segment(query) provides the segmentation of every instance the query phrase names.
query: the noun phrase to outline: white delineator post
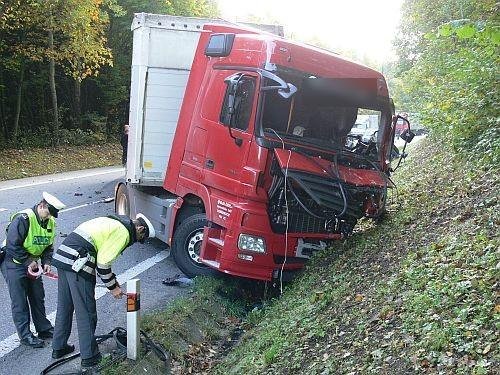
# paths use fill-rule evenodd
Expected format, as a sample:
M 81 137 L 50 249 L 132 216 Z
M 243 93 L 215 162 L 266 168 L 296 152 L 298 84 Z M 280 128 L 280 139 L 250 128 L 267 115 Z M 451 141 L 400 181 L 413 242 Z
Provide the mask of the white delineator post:
M 138 352 L 140 345 L 140 279 L 132 279 L 127 281 L 127 358 L 134 360 L 138 359 Z

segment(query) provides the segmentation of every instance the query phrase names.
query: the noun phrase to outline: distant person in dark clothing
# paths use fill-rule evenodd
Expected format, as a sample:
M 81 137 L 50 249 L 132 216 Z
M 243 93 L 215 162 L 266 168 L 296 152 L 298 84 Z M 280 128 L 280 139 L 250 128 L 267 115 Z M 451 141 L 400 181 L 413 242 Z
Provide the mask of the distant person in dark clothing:
M 124 129 L 120 142 L 123 150 L 122 153 L 122 165 L 126 165 L 127 158 L 128 138 L 129 129 L 129 125 L 127 124 L 128 125 L 124 125 Z

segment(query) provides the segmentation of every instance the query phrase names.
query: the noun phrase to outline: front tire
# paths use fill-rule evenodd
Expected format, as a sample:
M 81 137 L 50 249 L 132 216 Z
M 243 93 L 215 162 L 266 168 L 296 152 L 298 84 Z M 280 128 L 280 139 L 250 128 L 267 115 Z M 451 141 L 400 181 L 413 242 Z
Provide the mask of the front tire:
M 120 184 L 119 188 L 117 190 L 115 200 L 115 213 L 118 215 L 122 215 L 129 216 L 130 214 L 130 204 L 128 190 L 126 185 L 124 184 Z
M 172 243 L 172 254 L 176 263 L 183 273 L 189 277 L 202 276 L 212 276 L 218 272 L 212 269 L 200 262 L 199 258 L 200 254 L 203 237 L 203 228 L 207 225 L 206 214 L 197 214 L 186 218 L 181 222 L 175 231 Z

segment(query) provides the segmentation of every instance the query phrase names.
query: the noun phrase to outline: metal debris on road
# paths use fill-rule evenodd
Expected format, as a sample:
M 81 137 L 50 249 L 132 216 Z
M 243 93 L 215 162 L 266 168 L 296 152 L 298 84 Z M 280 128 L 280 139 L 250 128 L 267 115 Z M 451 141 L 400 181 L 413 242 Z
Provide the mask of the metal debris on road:
M 176 274 L 175 276 L 167 278 L 162 281 L 162 284 L 170 286 L 189 286 L 193 284 L 193 280 L 186 277 L 182 277 L 180 274 Z

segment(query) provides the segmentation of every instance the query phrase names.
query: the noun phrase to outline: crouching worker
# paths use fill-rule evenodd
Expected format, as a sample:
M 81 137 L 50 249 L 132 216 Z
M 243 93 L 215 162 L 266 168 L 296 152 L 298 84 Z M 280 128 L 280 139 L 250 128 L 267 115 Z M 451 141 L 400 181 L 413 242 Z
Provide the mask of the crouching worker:
M 54 217 L 58 217 L 58 211 L 66 206 L 56 198 L 44 191 L 41 201 L 32 208 L 23 210 L 13 214 L 6 231 L 6 240 L 2 246 L 5 250 L 5 257 L 1 265 L 1 271 L 7 283 L 11 301 L 12 316 L 21 344 L 34 348 L 40 348 L 44 346 L 44 339 L 52 338 L 54 328 L 46 316 L 44 299 L 45 295 L 42 280 L 39 276 L 42 272 L 49 272 L 55 234 L 55 222 Z M 35 328 L 38 333 L 38 337 L 34 336 L 30 329 L 30 310 Z M 41 266 L 38 264 L 41 259 Z
M 65 239 L 53 255 L 52 264 L 58 268 L 58 300 L 54 334 L 52 358 L 57 359 L 74 351 L 74 345 L 67 344 L 68 339 L 71 333 L 73 311 L 75 311 L 78 332 L 82 369 L 91 368 L 99 363 L 101 359 L 95 336 L 97 317 L 95 294 L 96 278 L 96 270 L 103 282 L 115 298 L 121 298 L 123 294 L 120 286 L 110 265 L 127 247 L 137 242 L 143 243 L 146 238 L 151 238 L 155 236 L 155 231 L 150 221 L 143 214 L 138 214 L 134 221 L 124 216 L 115 216 L 99 217 L 82 223 L 71 233 Z

